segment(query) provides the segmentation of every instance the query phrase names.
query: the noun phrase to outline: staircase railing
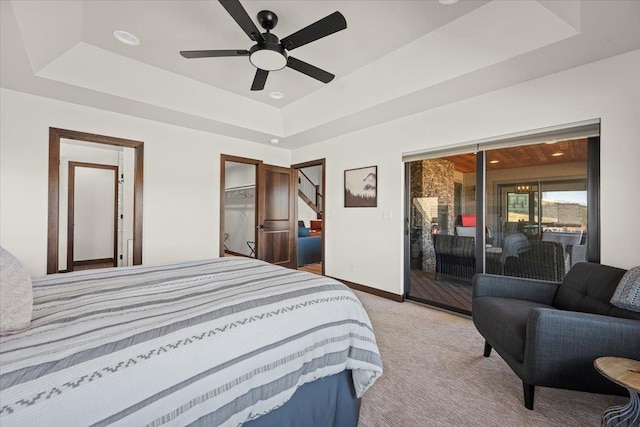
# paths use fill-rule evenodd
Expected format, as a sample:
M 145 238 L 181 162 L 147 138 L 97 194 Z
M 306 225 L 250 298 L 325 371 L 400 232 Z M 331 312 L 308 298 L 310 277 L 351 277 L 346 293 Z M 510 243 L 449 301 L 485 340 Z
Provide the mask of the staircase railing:
M 305 197 L 303 198 L 316 213 L 321 214 L 322 198 L 323 197 L 319 189 L 319 185 L 314 184 L 312 180 L 301 170 L 298 170 L 299 173 L 298 178 L 299 187 L 298 185 L 300 195 Z

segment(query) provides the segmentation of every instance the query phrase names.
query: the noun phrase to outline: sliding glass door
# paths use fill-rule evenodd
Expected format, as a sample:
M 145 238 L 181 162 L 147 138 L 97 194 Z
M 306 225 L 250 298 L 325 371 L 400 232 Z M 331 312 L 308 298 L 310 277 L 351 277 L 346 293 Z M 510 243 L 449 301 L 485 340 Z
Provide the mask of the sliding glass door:
M 409 279 L 411 284 L 408 290 L 408 298 L 463 313 L 469 313 L 471 309 L 471 288 L 470 281 L 475 271 L 474 238 L 463 234 L 474 233 L 475 225 L 470 223 L 475 219 L 475 154 L 469 153 L 455 159 L 444 157 L 407 163 L 410 185 L 407 209 L 409 216 Z
M 518 146 L 487 151 L 485 199 L 486 203 L 485 213 L 486 227 L 492 232 L 485 251 L 485 271 L 489 273 L 561 282 L 564 276 L 575 263 L 587 260 L 586 239 L 589 227 L 587 216 L 588 208 L 587 175 L 587 139 L 565 141 Z
M 467 314 L 471 313 L 471 278 L 478 272 L 555 281 L 559 283 L 575 263 L 599 258 L 598 232 L 597 207 L 599 173 L 589 162 L 598 162 L 599 138 L 584 138 L 556 142 L 529 144 L 470 153 L 448 155 L 406 163 L 407 200 L 406 205 L 407 218 L 406 297 L 415 300 Z M 484 166 L 478 171 L 477 163 Z

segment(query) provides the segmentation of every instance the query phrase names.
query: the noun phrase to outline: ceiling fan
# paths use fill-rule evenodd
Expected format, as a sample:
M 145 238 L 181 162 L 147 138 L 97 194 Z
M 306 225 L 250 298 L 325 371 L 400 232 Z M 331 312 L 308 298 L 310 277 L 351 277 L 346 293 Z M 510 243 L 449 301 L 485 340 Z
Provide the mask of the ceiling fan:
M 267 32 L 260 33 L 239 0 L 218 0 L 221 4 L 242 29 L 256 44 L 248 50 L 211 50 L 179 51 L 182 56 L 189 59 L 197 58 L 241 56 L 249 56 L 249 60 L 257 69 L 251 88 L 252 92 L 264 89 L 267 77 L 270 71 L 280 70 L 286 66 L 328 84 L 336 76 L 326 71 L 288 55 L 289 51 L 344 29 L 348 26 L 345 19 L 341 12 L 335 12 L 280 40 L 270 32 L 277 24 L 278 18 L 275 13 L 265 10 L 258 13 L 257 18 L 259 23 Z

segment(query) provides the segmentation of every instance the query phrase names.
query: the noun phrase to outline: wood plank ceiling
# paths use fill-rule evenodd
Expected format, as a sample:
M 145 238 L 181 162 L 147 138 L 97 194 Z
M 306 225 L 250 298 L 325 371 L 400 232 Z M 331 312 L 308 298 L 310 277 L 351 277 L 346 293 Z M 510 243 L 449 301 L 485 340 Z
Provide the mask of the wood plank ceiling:
M 548 165 L 561 163 L 586 162 L 587 158 L 587 139 L 577 139 L 556 142 L 505 148 L 487 151 L 487 170 L 493 170 L 506 169 Z M 464 173 L 475 172 L 476 168 L 475 164 L 476 160 L 475 152 L 463 154 L 443 157 L 441 158 L 455 163 L 455 170 Z

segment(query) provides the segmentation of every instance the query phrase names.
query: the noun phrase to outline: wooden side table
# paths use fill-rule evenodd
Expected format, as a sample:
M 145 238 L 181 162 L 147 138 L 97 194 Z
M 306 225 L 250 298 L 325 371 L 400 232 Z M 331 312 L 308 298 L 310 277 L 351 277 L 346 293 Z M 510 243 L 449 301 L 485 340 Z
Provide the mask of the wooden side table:
M 627 388 L 630 398 L 629 403 L 623 406 L 614 406 L 608 409 L 603 413 L 602 420 L 602 426 L 635 427 L 640 427 L 640 398 L 638 393 L 640 393 L 640 361 L 617 357 L 601 357 L 594 361 L 595 368 L 605 377 L 619 385 Z

